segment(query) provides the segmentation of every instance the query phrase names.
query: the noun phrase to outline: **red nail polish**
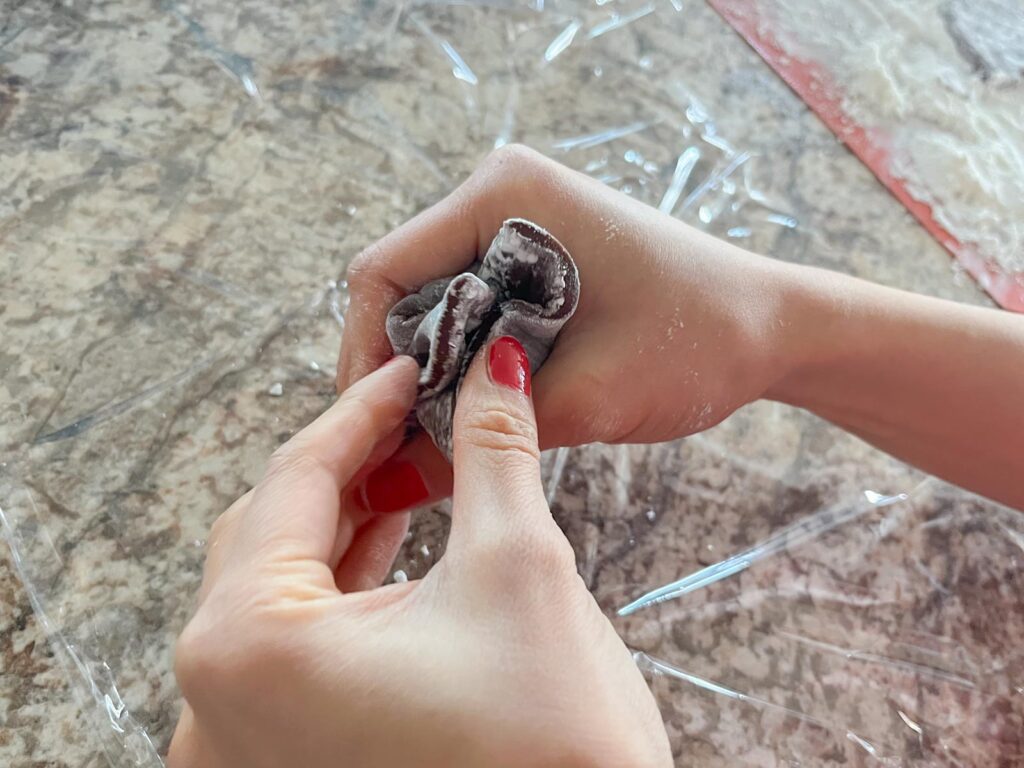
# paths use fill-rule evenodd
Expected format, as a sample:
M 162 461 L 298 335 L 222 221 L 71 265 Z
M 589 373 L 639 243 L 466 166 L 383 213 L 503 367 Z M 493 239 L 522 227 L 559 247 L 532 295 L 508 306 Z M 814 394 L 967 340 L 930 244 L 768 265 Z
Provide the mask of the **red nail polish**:
M 370 473 L 355 494 L 355 503 L 361 510 L 382 513 L 404 511 L 426 500 L 429 493 L 422 476 L 416 466 L 410 462 L 389 460 Z
M 514 338 L 510 336 L 503 336 L 492 342 L 489 353 L 488 368 L 492 381 L 519 391 L 527 395 L 531 395 L 531 381 L 529 360 L 521 344 Z

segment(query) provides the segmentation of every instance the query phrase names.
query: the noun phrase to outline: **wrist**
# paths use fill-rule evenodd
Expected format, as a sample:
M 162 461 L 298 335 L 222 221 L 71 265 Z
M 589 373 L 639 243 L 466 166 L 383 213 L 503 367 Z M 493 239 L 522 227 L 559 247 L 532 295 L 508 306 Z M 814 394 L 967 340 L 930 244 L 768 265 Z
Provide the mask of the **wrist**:
M 851 293 L 850 278 L 840 274 L 803 266 L 777 263 L 773 271 L 772 284 L 776 299 L 772 339 L 766 346 L 769 350 L 768 373 L 763 398 L 813 410 L 813 382 L 818 375 L 833 365 L 846 346 L 840 337 L 840 330 L 850 321 Z

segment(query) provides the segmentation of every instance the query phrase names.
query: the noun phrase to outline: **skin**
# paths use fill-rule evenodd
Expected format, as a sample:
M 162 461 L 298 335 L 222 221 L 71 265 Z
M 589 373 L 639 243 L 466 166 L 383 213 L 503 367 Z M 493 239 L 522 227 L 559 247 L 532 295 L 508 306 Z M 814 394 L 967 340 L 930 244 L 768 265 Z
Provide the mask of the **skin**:
M 176 672 L 187 703 L 168 758 L 171 768 L 298 765 L 311 766 L 667 766 L 672 762 L 654 700 L 622 644 L 576 574 L 571 549 L 550 516 L 540 484 L 538 449 L 591 442 L 659 442 L 706 429 L 747 403 L 766 397 L 811 410 L 912 464 L 1004 503 L 1024 510 L 1024 317 L 910 294 L 821 270 L 779 263 L 722 243 L 519 146 L 496 151 L 459 189 L 358 256 L 349 269 L 350 305 L 338 372 L 339 402 L 272 456 L 265 479 L 228 510 L 214 526 L 198 611 L 177 644 Z M 456 405 L 454 472 L 424 435 L 402 444 L 402 421 L 415 396 L 416 365 L 406 358 L 391 359 L 383 321 L 392 304 L 431 279 L 459 272 L 481 254 L 505 218 L 528 217 L 554 234 L 572 252 L 581 273 L 581 304 L 533 384 L 533 399 L 490 380 L 481 353 L 471 368 Z M 433 499 L 453 495 L 453 524 L 446 554 L 422 581 L 380 587 L 408 526 L 408 513 L 383 515 L 356 509 L 368 474 L 396 461 L 411 462 L 421 473 Z
M 527 395 L 489 379 L 484 355 L 479 355 L 467 376 L 454 420 L 455 472 L 452 527 L 445 555 L 422 580 L 361 591 L 345 591 L 357 574 L 378 584 L 395 551 L 379 558 L 371 553 L 391 536 L 387 524 L 359 518 L 339 501 L 380 447 L 393 452 L 404 416 L 412 405 L 418 368 L 411 358 L 398 358 L 349 388 L 331 409 L 275 453 L 262 480 L 220 518 L 214 528 L 197 613 L 184 630 L 176 649 L 176 675 L 187 703 L 167 757 L 170 768 L 303 767 L 485 766 L 662 767 L 672 765 L 668 743 L 655 702 L 628 652 L 578 576 L 573 551 L 551 517 L 542 490 L 534 411 Z M 400 515 L 376 519 L 401 522 Z
M 383 318 L 394 302 L 430 279 L 459 272 L 481 253 L 504 219 L 518 215 L 544 226 L 568 248 L 580 270 L 581 296 L 578 311 L 559 336 L 551 355 L 536 377 L 534 393 L 542 448 L 600 442 L 659 442 L 687 435 L 714 425 L 746 403 L 766 397 L 811 410 L 907 462 L 1007 505 L 1024 509 L 1024 406 L 1024 316 L 916 295 L 823 270 L 778 262 L 724 243 L 525 148 L 510 145 L 496 152 L 458 189 L 359 256 L 349 269 L 350 310 L 338 368 L 338 386 L 343 389 L 391 357 Z M 450 468 L 424 435 L 402 447 L 395 458 L 416 463 L 434 499 L 450 494 Z

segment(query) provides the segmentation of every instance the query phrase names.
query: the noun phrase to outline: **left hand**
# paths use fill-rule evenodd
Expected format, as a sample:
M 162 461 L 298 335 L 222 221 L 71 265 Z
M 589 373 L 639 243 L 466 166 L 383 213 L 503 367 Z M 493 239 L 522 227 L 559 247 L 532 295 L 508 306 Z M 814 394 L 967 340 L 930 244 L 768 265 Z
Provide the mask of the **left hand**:
M 455 191 L 363 252 L 350 263 L 347 275 L 350 297 L 336 383 L 341 391 L 391 357 L 392 348 L 385 332 L 386 317 L 395 303 L 433 279 L 462 272 L 483 253 L 506 218 L 526 218 L 554 235 L 571 253 L 579 270 L 580 290 L 578 309 L 562 330 L 536 379 L 535 401 L 541 449 L 592 443 L 650 443 L 674 439 L 711 427 L 743 405 L 757 399 L 789 371 L 792 358 L 785 303 L 788 271 L 785 266 L 706 235 L 655 209 L 523 147 L 508 145 L 496 151 Z M 367 507 L 379 512 L 403 511 L 451 494 L 452 468 L 425 433 L 414 436 L 359 489 Z

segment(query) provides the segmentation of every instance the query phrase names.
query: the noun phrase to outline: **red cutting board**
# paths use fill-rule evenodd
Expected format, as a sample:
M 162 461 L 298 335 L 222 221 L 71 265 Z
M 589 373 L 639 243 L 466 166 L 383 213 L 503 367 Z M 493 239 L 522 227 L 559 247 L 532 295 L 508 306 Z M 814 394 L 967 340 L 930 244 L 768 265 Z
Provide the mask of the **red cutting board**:
M 771 29 L 769 17 L 759 11 L 759 0 L 706 0 L 759 54 L 810 107 L 829 128 L 874 174 L 885 187 L 900 201 L 934 238 L 950 252 L 999 305 L 1009 310 L 1024 313 L 1024 273 L 1010 274 L 989 263 L 968 243 L 960 242 L 934 219 L 931 207 L 912 196 L 903 180 L 891 173 L 889 137 L 881 130 L 864 128 L 844 111 L 842 90 L 820 63 L 795 56 L 791 51 L 783 50 Z

